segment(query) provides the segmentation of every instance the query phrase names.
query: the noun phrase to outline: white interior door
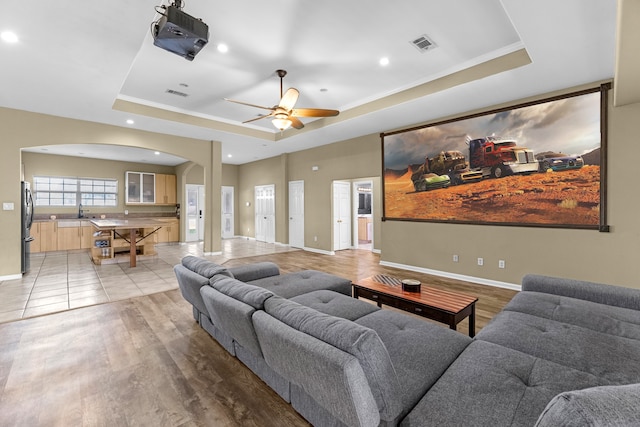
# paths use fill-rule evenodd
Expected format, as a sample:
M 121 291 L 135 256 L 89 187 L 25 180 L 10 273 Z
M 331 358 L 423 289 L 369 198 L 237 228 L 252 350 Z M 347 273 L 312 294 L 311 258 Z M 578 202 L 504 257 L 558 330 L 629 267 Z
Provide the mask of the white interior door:
M 304 181 L 289 181 L 289 245 L 293 247 L 304 248 Z
M 256 240 L 271 243 L 275 243 L 275 186 L 273 185 L 255 186 L 255 228 Z
M 205 187 L 202 185 L 198 185 L 198 203 L 199 207 L 198 214 L 198 240 L 203 242 L 205 229 L 204 223 L 205 191 Z
M 351 246 L 351 195 L 350 182 L 334 181 L 333 186 L 333 246 L 333 250 L 338 250 L 349 249 Z
M 221 189 L 222 194 L 221 231 L 222 229 L 221 235 L 223 239 L 231 238 L 234 237 L 234 187 L 228 186 L 222 186 Z
M 204 234 L 204 186 L 202 185 L 187 184 L 185 187 L 186 209 L 186 233 L 185 242 L 203 240 Z

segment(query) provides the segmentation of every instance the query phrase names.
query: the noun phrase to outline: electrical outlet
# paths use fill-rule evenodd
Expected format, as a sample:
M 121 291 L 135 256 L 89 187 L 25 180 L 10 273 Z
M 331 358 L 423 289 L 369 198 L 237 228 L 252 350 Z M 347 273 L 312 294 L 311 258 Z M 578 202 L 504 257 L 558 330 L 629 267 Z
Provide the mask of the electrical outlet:
M 128 210 L 124 210 L 124 215 L 128 215 L 129 211 Z
M 314 242 L 317 242 L 318 239 L 317 236 L 314 236 Z
M 453 262 L 458 262 L 459 260 L 459 256 L 456 254 L 454 254 L 453 257 Z
M 500 269 L 504 269 L 505 267 L 505 260 L 500 260 L 499 259 L 498 266 Z
M 477 257 L 477 262 L 478 266 L 483 266 L 484 262 L 483 258 L 479 257 L 478 259 Z

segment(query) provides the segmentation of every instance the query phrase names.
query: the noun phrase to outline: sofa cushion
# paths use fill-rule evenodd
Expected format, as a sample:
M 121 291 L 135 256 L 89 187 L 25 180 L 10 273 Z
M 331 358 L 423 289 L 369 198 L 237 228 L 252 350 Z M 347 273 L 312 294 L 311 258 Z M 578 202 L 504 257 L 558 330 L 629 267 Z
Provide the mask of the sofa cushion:
M 225 275 L 230 277 L 234 277 L 233 276 L 226 267 L 216 264 L 208 260 L 201 258 L 189 255 L 182 258 L 181 262 L 183 266 L 196 273 L 208 279 L 212 277 L 217 274 Z
M 180 264 L 174 265 L 174 270 L 179 286 L 183 298 L 193 305 L 200 313 L 208 313 L 205 305 L 201 298 L 200 291 L 201 287 L 209 284 L 209 279 L 198 274 Z
M 524 276 L 522 283 L 522 291 L 529 291 L 553 294 L 585 300 L 608 305 L 640 310 L 640 291 L 626 287 L 616 286 L 585 281 L 547 276 L 529 274 Z
M 634 426 L 640 425 L 640 383 L 622 386 L 605 386 L 565 392 L 558 395 L 548 404 L 536 423 L 536 427 L 554 427 L 558 426 L 569 427 L 597 426 L 601 427 Z
M 502 311 L 476 336 L 476 340 L 488 341 L 600 377 L 608 385 L 616 385 L 640 382 L 640 341 L 599 332 L 573 325 L 514 311 Z
M 384 420 L 394 420 L 402 410 L 402 405 L 400 401 L 400 387 L 396 373 L 386 348 L 375 331 L 371 329 L 347 320 L 325 314 L 283 298 L 274 297 L 265 301 L 265 312 L 282 322 L 303 333 L 307 334 L 357 358 L 360 365 L 366 377 L 380 414 L 380 418 Z
M 291 298 L 290 300 L 311 308 L 323 313 L 350 320 L 355 320 L 373 312 L 381 310 L 377 306 L 333 291 L 325 290 L 314 291 Z
M 390 310 L 381 310 L 355 320 L 357 324 L 373 329 L 378 335 L 387 349 L 401 386 L 399 390 L 401 402 L 406 410 L 398 416 L 403 417 L 409 409 L 413 408 L 427 391 L 458 356 L 473 341 L 469 337 L 438 324 L 431 323 L 423 319 Z
M 262 357 L 262 352 L 253 325 L 252 316 L 255 311 L 263 309 L 265 300 L 273 296 L 271 292 L 262 288 L 247 284 L 226 276 L 214 276 L 210 282 L 211 286 L 204 286 L 200 291 L 212 322 L 218 329 L 222 330 L 230 337 L 257 357 Z
M 274 262 L 260 262 L 256 263 L 244 264 L 229 268 L 229 270 L 232 274 L 233 277 L 244 282 L 248 282 L 262 278 L 280 275 L 279 267 Z
M 210 279 L 210 286 L 222 293 L 234 299 L 247 304 L 256 309 L 264 309 L 264 301 L 274 295 L 272 292 L 263 288 L 242 282 L 236 279 L 225 276 L 215 276 Z
M 289 298 L 313 291 L 322 289 L 335 291 L 346 295 L 351 296 L 351 281 L 331 274 L 313 270 L 303 270 L 305 271 L 296 272 L 249 281 L 248 283 L 265 288 L 284 298 Z
M 311 420 L 318 422 L 316 415 L 329 412 L 330 416 L 319 416 L 323 421 L 330 419 L 335 422 L 319 425 L 377 427 L 380 422 L 380 415 L 366 377 L 360 364 L 354 356 L 310 335 L 288 325 L 263 311 L 255 311 L 253 318 L 255 328 L 266 362 L 273 370 L 291 383 L 291 404 L 306 415 L 311 415 Z M 297 392 L 300 388 L 326 411 L 308 410 L 306 403 L 300 408 Z M 315 311 L 290 301 L 284 300 L 289 304 L 298 306 L 310 311 Z M 281 297 L 274 297 L 267 300 L 266 307 L 270 306 L 270 301 Z
M 640 340 L 640 311 L 586 301 L 579 299 L 538 292 L 520 292 L 505 306 L 504 310 L 524 313 L 586 328 L 595 331 L 617 336 Z
M 550 362 L 521 352 L 483 341 L 473 341 L 459 356 L 431 388 L 412 411 L 403 419 L 400 425 L 408 427 L 417 426 L 427 427 L 460 426 L 472 425 L 478 427 L 533 426 L 546 405 L 553 397 L 569 388 L 583 388 L 602 385 L 602 380 L 590 374 Z

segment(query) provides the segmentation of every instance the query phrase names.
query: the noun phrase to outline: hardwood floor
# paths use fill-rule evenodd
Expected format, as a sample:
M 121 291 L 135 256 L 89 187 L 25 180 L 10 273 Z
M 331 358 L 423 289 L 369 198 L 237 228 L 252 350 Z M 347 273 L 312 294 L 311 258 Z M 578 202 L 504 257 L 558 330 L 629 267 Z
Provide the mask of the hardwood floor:
M 17 321 L 0 325 L 0 426 L 63 426 L 76 425 L 115 426 L 308 426 L 307 422 L 236 359 L 231 356 L 194 322 L 190 306 L 176 289 L 164 292 Z M 353 250 L 330 256 L 301 251 L 293 251 L 230 259 L 224 263 L 229 266 L 265 260 L 276 262 L 283 272 L 313 269 L 334 273 L 354 281 L 375 274 L 385 274 L 417 279 L 434 286 L 478 296 L 477 311 L 477 330 L 481 329 L 516 292 L 379 266 L 379 257 L 371 252 Z M 465 321 L 459 325 L 459 331 L 467 331 Z

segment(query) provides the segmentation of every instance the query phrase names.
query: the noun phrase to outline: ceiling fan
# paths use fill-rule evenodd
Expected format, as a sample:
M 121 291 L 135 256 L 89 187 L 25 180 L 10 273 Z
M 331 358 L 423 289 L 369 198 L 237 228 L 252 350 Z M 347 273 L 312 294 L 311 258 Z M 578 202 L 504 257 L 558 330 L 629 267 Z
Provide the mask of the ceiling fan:
M 297 117 L 325 117 L 338 116 L 339 110 L 307 108 L 293 108 L 299 96 L 299 91 L 294 88 L 289 88 L 283 94 L 283 79 L 288 72 L 280 69 L 275 71 L 280 78 L 280 100 L 277 106 L 271 107 L 267 107 L 225 98 L 225 100 L 239 104 L 250 106 L 266 110 L 270 110 L 270 114 L 265 114 L 243 122 L 247 123 L 269 117 L 273 117 L 272 124 L 282 132 L 292 126 L 297 129 L 301 129 L 305 126 Z

